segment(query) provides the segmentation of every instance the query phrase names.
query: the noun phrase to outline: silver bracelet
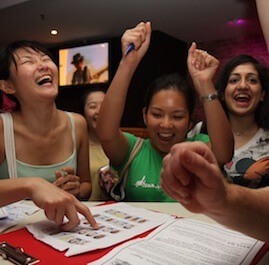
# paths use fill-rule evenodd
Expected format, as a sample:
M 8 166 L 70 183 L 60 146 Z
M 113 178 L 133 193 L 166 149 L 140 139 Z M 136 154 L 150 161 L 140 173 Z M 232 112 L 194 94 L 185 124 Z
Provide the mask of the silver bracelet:
M 205 96 L 199 96 L 200 101 L 203 101 L 201 102 L 206 101 L 211 101 L 217 99 L 218 99 L 218 91 L 216 91 L 212 93 Z

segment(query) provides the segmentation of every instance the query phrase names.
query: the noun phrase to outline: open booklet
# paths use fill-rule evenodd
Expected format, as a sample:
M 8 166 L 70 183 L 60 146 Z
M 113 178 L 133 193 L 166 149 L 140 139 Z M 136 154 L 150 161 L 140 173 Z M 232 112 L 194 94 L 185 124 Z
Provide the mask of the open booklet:
M 223 226 L 211 224 L 185 218 L 170 220 L 161 226 L 144 238 L 129 241 L 115 248 L 102 258 L 94 262 L 87 264 L 96 265 L 120 264 L 129 265 L 135 265 L 139 264 L 148 265 L 161 265 L 165 264 L 174 265 L 184 265 L 188 264 L 192 265 L 197 264 L 201 265 L 205 264 L 226 265 L 249 265 L 265 243 L 240 233 L 224 228 Z

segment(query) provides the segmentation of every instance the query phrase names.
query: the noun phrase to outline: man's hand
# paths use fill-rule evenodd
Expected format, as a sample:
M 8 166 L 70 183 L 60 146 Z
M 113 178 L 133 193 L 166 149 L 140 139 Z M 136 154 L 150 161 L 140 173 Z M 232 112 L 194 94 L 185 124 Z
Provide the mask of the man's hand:
M 163 160 L 163 169 L 161 175 L 161 185 L 164 191 L 172 198 L 177 200 L 185 206 L 189 210 L 194 212 L 207 213 L 219 208 L 226 195 L 226 184 L 215 158 L 210 148 L 205 144 L 201 142 L 185 142 L 177 144 L 172 147 L 170 152 Z

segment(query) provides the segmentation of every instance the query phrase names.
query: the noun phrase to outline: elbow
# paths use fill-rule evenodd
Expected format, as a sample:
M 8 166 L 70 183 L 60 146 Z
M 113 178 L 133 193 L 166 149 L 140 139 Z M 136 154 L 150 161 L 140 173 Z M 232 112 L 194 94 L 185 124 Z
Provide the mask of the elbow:
M 91 183 L 86 181 L 80 184 L 80 189 L 79 193 L 77 197 L 80 200 L 85 201 L 89 200 L 91 193 L 92 190 Z
M 220 167 L 223 167 L 226 163 L 231 161 L 234 153 L 233 148 L 232 150 L 224 152 L 225 153 L 220 153 L 219 151 L 218 155 L 215 155 L 217 160 Z
M 232 136 L 227 138 L 222 142 L 226 144 L 222 144 L 220 145 L 216 143 L 211 143 L 212 150 L 214 154 L 219 165 L 222 166 L 228 162 L 229 162 L 232 160 L 234 153 L 234 142 L 233 135 L 230 135 Z

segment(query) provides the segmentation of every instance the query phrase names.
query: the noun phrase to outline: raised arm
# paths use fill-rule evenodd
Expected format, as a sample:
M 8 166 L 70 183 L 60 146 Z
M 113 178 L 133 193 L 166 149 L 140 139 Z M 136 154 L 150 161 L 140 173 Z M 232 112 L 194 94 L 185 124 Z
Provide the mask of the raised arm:
M 266 42 L 268 53 L 269 51 L 269 18 L 268 14 L 269 10 L 269 1 L 267 0 L 256 0 L 257 11 L 258 13 L 259 18 L 263 33 Z
M 120 130 L 120 124 L 124 109 L 128 88 L 133 75 L 136 69 L 149 47 L 151 34 L 151 26 L 150 22 L 145 23 L 141 22 L 134 28 L 125 31 L 121 39 L 122 45 L 122 58 L 118 67 L 117 71 L 107 92 L 99 113 L 97 124 L 97 133 L 105 152 L 113 164 L 117 165 L 121 164 L 128 151 L 129 145 L 128 141 Z M 132 43 L 136 46 L 134 50 L 127 54 L 126 53 L 127 47 Z
M 233 229 L 264 241 L 269 241 L 269 232 L 268 228 L 269 212 L 269 187 L 258 189 L 250 189 L 237 185 L 227 183 L 222 174 L 219 168 L 216 160 L 212 152 L 208 146 L 201 142 L 185 142 L 173 146 L 170 153 L 163 159 L 162 182 L 162 188 L 170 197 L 179 201 L 184 207 L 190 211 L 198 213 L 202 213 L 210 217 L 220 223 Z
M 218 162 L 221 165 L 231 160 L 233 154 L 234 146 L 233 136 L 229 121 L 222 107 L 220 102 L 215 94 L 216 90 L 213 82 L 213 78 L 219 64 L 218 60 L 206 52 L 197 48 L 196 43 L 192 43 L 191 47 L 189 48 L 188 59 L 187 61 L 189 73 L 192 79 L 197 92 L 199 95 L 204 108 L 208 133 L 210 137 L 211 145 L 212 150 L 215 155 Z M 210 101 L 210 96 L 213 97 L 214 99 Z

